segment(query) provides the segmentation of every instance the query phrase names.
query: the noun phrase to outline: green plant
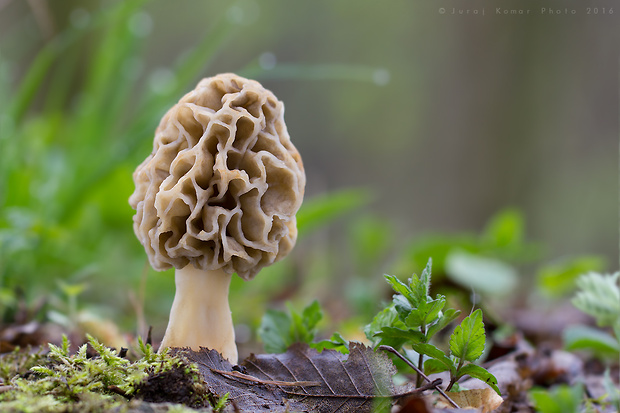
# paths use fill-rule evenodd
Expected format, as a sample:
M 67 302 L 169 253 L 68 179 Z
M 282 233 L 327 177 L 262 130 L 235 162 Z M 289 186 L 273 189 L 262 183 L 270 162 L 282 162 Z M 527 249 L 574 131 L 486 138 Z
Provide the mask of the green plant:
M 605 275 L 594 272 L 590 272 L 578 278 L 576 284 L 579 289 L 572 301 L 574 306 L 595 318 L 597 325 L 604 328 L 611 328 L 613 335 L 605 331 L 588 326 L 580 325 L 572 326 L 566 329 L 563 335 L 565 346 L 568 350 L 588 349 L 599 355 L 617 358 L 620 354 L 620 287 L 618 283 L 620 276 L 620 272 L 610 275 Z
M 101 411 L 120 406 L 134 396 L 139 387 L 147 377 L 177 369 L 190 377 L 193 383 L 193 390 L 197 400 L 202 400 L 205 392 L 196 367 L 166 353 L 157 354 L 150 345 L 145 344 L 139 339 L 139 350 L 142 354 L 141 358 L 133 362 L 122 356 L 115 350 L 104 346 L 91 336 L 87 336 L 89 343 L 96 355 L 89 354 L 88 344 L 82 345 L 75 354 L 70 354 L 70 343 L 65 335 L 60 346 L 49 344 L 49 354 L 45 357 L 40 356 L 24 361 L 24 366 L 32 365 L 36 361 L 37 365 L 30 367 L 28 372 L 15 372 L 15 376 L 9 378 L 4 374 L 10 388 L 0 394 L 0 400 L 7 411 L 82 411 Z
M 429 295 L 430 289 L 432 260 L 430 258 L 420 278 L 414 274 L 406 285 L 393 275 L 384 276 L 396 293 L 391 304 L 378 314 L 365 330 L 367 336 L 377 346 L 386 345 L 399 350 L 407 344 L 418 353 L 418 369 L 426 374 L 450 371 L 450 382 L 447 388 L 449 391 L 459 379 L 466 375 L 480 379 L 487 383 L 499 394 L 496 378 L 484 368 L 473 363 L 482 356 L 486 341 L 481 309 L 474 311 L 456 327 L 449 340 L 449 354 L 429 342 L 437 333 L 445 328 L 460 315 L 460 311 L 452 308 L 444 309 L 446 302 L 445 296 L 438 294 L 433 298 Z M 417 386 L 422 384 L 422 376 L 418 373 Z
M 266 311 L 262 319 L 258 333 L 264 344 L 265 351 L 269 353 L 284 353 L 293 343 L 305 343 L 320 351 L 324 349 L 334 349 L 348 354 L 348 343 L 339 333 L 335 332 L 329 340 L 323 340 L 319 342 L 313 342 L 318 331 L 317 325 L 323 317 L 323 313 L 317 300 L 315 300 L 299 313 L 288 303 L 288 313 L 283 311 L 270 309 Z
M 583 396 L 583 386 L 577 386 L 561 385 L 549 390 L 538 388 L 533 389 L 529 393 L 531 399 L 537 412 L 544 413 L 576 413 L 580 411 L 579 409 Z

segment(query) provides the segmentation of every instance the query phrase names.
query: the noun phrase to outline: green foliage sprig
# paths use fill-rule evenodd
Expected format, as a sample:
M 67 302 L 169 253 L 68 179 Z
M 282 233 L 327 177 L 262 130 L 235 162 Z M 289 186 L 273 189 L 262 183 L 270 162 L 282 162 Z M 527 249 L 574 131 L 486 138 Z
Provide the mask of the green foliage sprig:
M 348 341 L 343 338 L 338 332 L 334 333 L 330 339 L 314 342 L 318 330 L 317 326 L 324 316 L 319 303 L 315 300 L 300 312 L 297 311 L 288 303 L 288 312 L 273 309 L 267 310 L 262 319 L 258 333 L 264 345 L 265 351 L 269 353 L 284 353 L 293 343 L 307 343 L 310 347 L 321 351 L 324 349 L 334 349 L 345 354 L 349 353 L 348 346 Z
M 432 337 L 445 328 L 461 314 L 459 310 L 448 308 L 444 310 L 446 303 L 445 296 L 438 294 L 433 298 L 429 295 L 430 289 L 432 260 L 429 259 L 426 267 L 419 278 L 415 273 L 406 284 L 391 275 L 384 276 L 396 293 L 390 304 L 376 316 L 372 323 L 366 326 L 365 333 L 375 346 L 387 345 L 399 350 L 408 345 L 419 354 L 418 368 L 428 374 L 450 371 L 450 382 L 446 390 L 451 389 L 460 378 L 466 375 L 477 378 L 487 383 L 500 395 L 496 378 L 484 368 L 473 363 L 482 356 L 486 340 L 481 309 L 474 311 L 456 327 L 449 340 L 449 354 L 430 343 Z M 418 375 L 417 386 L 421 385 L 422 376 Z
M 580 290 L 573 300 L 573 304 L 582 311 L 593 316 L 596 320 L 599 326 L 605 327 L 608 326 L 613 328 L 617 339 L 620 341 L 620 286 L 617 284 L 620 279 L 620 272 L 610 275 L 603 275 L 595 272 L 591 272 L 580 277 L 577 281 L 577 286 Z
M 594 272 L 590 272 L 581 276 L 577 279 L 576 284 L 579 289 L 573 300 L 573 305 L 585 313 L 594 317 L 599 327 L 608 327 L 614 332 L 613 336 L 606 331 L 583 325 L 572 326 L 566 329 L 563 336 L 566 348 L 570 350 L 590 350 L 603 357 L 610 356 L 617 359 L 620 352 L 620 287 L 618 283 L 620 279 L 620 272 L 610 275 L 605 275 Z

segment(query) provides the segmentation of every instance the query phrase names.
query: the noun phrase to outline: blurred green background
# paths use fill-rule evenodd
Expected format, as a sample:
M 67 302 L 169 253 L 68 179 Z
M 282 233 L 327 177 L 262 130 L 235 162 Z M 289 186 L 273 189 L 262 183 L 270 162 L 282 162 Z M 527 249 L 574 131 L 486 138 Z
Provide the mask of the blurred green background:
M 259 80 L 285 103 L 288 129 L 304 160 L 308 181 L 305 205 L 300 213 L 300 239 L 291 257 L 262 273 L 251 283 L 234 280 L 231 303 L 240 341 L 251 343 L 264 310 L 291 301 L 298 308 L 318 298 L 326 312 L 328 324 L 356 336 L 359 325 L 368 322 L 390 292 L 380 275 L 391 272 L 403 278 L 420 271 L 431 254 L 439 272 L 458 274 L 459 264 L 476 266 L 459 255 L 446 266 L 451 251 L 458 250 L 514 266 L 522 290 L 556 279 L 573 280 L 575 269 L 614 270 L 618 263 L 618 12 L 614 14 L 587 14 L 585 2 L 565 1 L 568 14 L 541 14 L 544 2 L 505 1 L 501 9 L 532 9 L 531 16 L 497 15 L 494 1 L 386 1 L 382 2 L 257 0 L 97 1 L 1 0 L 0 11 L 0 315 L 8 324 L 23 305 L 42 309 L 34 316 L 71 327 L 92 320 L 111 320 L 123 331 L 144 335 L 151 324 L 155 338 L 162 336 L 173 295 L 173 275 L 152 272 L 130 226 L 133 212 L 126 201 L 133 190 L 131 172 L 151 151 L 153 132 L 161 115 L 203 77 L 230 71 Z

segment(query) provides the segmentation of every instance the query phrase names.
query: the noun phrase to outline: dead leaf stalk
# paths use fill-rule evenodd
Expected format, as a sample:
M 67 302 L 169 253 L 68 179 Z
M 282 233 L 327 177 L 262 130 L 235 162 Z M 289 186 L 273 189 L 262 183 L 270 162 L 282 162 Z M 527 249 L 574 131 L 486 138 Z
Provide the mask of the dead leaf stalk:
M 392 346 L 382 345 L 378 347 L 380 350 L 387 351 L 397 356 L 402 360 L 408 365 L 415 370 L 418 375 L 422 377 L 431 384 L 436 382 L 431 382 L 430 378 L 423 373 L 419 368 L 408 359 L 395 349 Z M 439 386 L 440 382 L 438 385 L 430 386 L 439 392 L 452 406 L 456 408 L 460 408 Z

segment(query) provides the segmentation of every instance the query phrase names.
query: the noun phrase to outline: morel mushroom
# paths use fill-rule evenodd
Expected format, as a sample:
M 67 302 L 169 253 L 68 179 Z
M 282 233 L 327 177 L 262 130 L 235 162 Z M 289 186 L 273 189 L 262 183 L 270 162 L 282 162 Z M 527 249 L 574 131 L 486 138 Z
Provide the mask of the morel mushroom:
M 128 202 L 135 210 L 134 231 L 147 252 L 150 263 L 157 271 L 174 267 L 176 290 L 169 321 L 161 347 L 183 347 L 216 349 L 233 364 L 237 362 L 237 351 L 232 320 L 228 302 L 228 292 L 232 274 L 236 273 L 245 280 L 250 280 L 263 268 L 285 257 L 295 244 L 297 233 L 295 215 L 301 204 L 305 185 L 305 176 L 301 157 L 291 142 L 283 117 L 284 106 L 272 93 L 257 82 L 231 74 L 223 74 L 204 79 L 165 114 L 155 133 L 153 153 L 132 174 L 136 187 Z

